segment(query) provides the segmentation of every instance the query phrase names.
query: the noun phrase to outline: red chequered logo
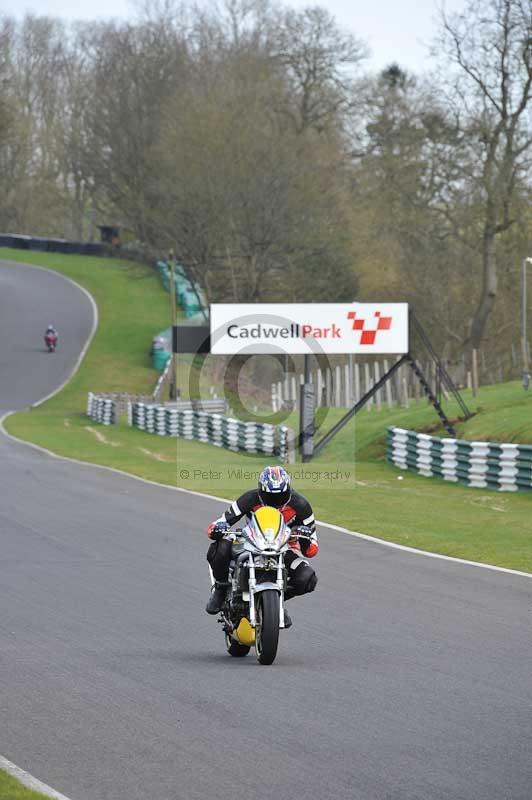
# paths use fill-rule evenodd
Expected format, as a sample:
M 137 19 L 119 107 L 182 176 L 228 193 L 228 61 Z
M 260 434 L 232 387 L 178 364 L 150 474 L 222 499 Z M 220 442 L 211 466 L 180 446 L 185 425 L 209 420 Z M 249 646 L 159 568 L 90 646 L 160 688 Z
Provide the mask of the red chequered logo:
M 392 316 L 381 316 L 381 312 L 377 311 L 373 314 L 377 321 L 377 327 L 372 329 L 366 327 L 366 320 L 361 317 L 357 317 L 357 312 L 353 311 L 348 311 L 347 318 L 353 320 L 352 329 L 356 331 L 360 331 L 360 345 L 374 345 L 376 340 L 377 332 L 383 330 L 390 330 L 392 321 Z

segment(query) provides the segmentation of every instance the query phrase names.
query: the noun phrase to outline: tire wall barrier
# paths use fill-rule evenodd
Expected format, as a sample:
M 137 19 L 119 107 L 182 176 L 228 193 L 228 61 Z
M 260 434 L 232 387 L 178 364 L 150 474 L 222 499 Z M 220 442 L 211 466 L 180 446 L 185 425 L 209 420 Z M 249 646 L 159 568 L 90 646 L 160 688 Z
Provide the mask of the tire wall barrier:
M 401 469 L 408 469 L 428 477 L 437 476 L 449 481 L 458 482 L 471 487 L 495 489 L 501 491 L 532 491 L 532 446 L 526 445 L 473 442 L 448 438 L 439 438 L 391 426 L 387 430 L 387 439 L 386 452 L 388 461 Z
M 206 303 L 204 294 L 199 284 L 191 282 L 187 277 L 184 268 L 177 263 L 175 271 L 175 287 L 177 302 L 182 306 L 186 319 L 192 319 L 197 318 L 203 320 L 203 311 L 206 307 Z M 159 261 L 156 266 L 157 271 L 161 279 L 166 290 L 170 292 L 170 269 L 166 261 Z
M 87 415 L 95 422 L 105 425 L 115 424 L 118 418 L 117 405 L 113 399 L 102 397 L 91 392 L 88 394 L 87 407 Z
M 128 421 L 129 425 L 160 436 L 171 436 L 204 442 L 231 450 L 276 455 L 281 461 L 286 462 L 289 456 L 289 445 L 290 429 L 284 426 L 274 426 L 269 424 L 246 422 L 226 417 L 222 415 L 190 410 L 184 410 L 152 404 L 132 403 L 128 409 Z

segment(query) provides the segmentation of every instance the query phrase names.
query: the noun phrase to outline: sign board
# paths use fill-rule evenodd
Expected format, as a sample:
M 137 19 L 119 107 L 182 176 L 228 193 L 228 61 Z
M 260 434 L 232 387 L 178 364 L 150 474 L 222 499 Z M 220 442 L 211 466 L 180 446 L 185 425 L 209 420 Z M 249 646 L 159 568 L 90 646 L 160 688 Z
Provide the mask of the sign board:
M 180 353 L 210 353 L 210 330 L 208 326 L 204 325 L 178 325 L 174 327 L 173 352 Z
M 408 303 L 331 303 L 269 304 L 210 304 L 211 335 L 210 348 L 213 354 L 255 353 L 260 354 L 335 354 L 405 354 L 408 350 Z

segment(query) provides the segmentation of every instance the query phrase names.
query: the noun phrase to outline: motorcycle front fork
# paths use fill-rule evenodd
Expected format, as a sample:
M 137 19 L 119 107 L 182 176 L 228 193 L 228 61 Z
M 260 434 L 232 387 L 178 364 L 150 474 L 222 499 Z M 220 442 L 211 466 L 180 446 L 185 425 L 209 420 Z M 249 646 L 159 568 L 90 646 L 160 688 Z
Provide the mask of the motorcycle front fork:
M 261 593 L 256 591 L 257 584 L 255 570 L 255 566 L 251 557 L 248 562 L 249 572 L 249 593 L 243 592 L 243 600 L 249 600 L 250 610 L 250 624 L 254 629 L 256 625 L 255 595 Z M 276 586 L 279 591 L 280 607 L 280 617 L 279 624 L 280 628 L 284 628 L 284 597 L 283 560 L 281 555 L 277 567 Z

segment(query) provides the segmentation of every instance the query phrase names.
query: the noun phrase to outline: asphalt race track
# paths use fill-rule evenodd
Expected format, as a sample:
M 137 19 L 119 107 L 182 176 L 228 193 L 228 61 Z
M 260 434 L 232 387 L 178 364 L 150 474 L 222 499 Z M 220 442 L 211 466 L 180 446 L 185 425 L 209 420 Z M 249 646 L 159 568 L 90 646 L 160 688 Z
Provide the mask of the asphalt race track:
M 409 554 L 322 528 L 320 553 L 315 563 L 321 581 L 314 595 L 291 602 L 292 629 L 283 633 L 278 658 L 272 667 L 259 667 L 252 654 L 243 660 L 226 656 L 219 626 L 203 612 L 208 590 L 203 528 L 222 508 L 217 502 L 158 487 L 103 470 L 62 461 L 0 436 L 0 753 L 73 800 L 229 800 L 239 797 L 255 800 L 530 800 L 532 793 L 531 579 Z M 28 405 L 62 382 L 83 346 L 91 326 L 91 305 L 72 285 L 45 272 L 0 264 L 0 408 L 4 411 Z M 59 326 L 61 348 L 52 355 L 42 351 L 40 334 L 48 321 Z
M 92 308 L 89 299 L 73 284 L 55 273 L 37 268 L 24 267 L 12 262 L 0 261 L 0 413 L 28 406 L 51 393 L 67 379 L 91 330 L 92 322 Z M 59 335 L 58 349 L 53 353 L 48 353 L 43 338 L 45 330 L 49 324 L 54 325 Z

